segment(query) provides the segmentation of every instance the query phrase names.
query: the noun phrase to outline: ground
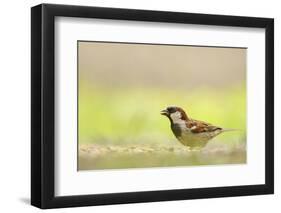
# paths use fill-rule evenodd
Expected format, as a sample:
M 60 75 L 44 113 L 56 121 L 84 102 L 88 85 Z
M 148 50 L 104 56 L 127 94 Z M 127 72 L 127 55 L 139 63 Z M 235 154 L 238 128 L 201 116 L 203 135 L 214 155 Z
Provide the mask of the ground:
M 201 150 L 191 150 L 187 147 L 180 145 L 182 144 L 170 145 L 161 145 L 157 144 L 153 145 L 135 144 L 137 145 L 106 145 L 83 144 L 79 146 L 78 170 L 108 169 L 129 168 L 165 167 L 178 166 L 214 165 L 219 164 L 239 164 L 246 163 L 246 149 L 245 145 L 241 144 L 230 146 L 219 144 L 211 144 Z

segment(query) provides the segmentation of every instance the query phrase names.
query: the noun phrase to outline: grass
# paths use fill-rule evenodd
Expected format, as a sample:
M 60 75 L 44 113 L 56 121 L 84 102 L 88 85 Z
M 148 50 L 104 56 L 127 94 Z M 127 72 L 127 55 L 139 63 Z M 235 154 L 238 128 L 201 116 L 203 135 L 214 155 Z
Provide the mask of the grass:
M 151 89 L 137 89 L 131 90 L 127 89 L 111 90 L 107 90 L 103 88 L 93 88 L 89 86 L 79 87 L 79 143 L 103 143 L 107 141 L 111 143 L 115 143 L 127 141 L 135 142 L 137 138 L 140 138 L 155 142 L 161 142 L 165 139 L 173 139 L 170 129 L 168 119 L 160 115 L 159 111 L 169 105 L 175 105 L 183 107 L 191 117 L 209 122 L 216 125 L 228 128 L 235 128 L 244 131 L 246 127 L 246 105 L 245 88 L 241 87 L 231 88 L 225 91 L 216 90 L 212 91 L 203 88 L 199 90 L 187 92 L 188 91 L 176 91 Z M 224 137 L 232 137 L 230 133 Z

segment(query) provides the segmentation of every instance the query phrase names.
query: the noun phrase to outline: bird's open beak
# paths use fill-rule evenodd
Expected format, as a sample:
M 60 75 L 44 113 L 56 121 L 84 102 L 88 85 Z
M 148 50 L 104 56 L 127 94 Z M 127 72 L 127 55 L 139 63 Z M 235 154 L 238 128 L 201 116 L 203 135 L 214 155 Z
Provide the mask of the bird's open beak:
M 165 116 L 169 115 L 169 113 L 166 109 L 162 110 L 160 112 L 161 115 L 167 115 Z

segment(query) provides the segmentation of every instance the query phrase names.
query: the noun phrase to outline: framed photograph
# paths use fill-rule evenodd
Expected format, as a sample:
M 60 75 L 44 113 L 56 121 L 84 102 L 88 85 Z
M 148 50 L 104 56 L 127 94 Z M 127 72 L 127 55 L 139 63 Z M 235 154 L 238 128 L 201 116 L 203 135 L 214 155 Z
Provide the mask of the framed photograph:
M 32 106 L 31 173 L 31 204 L 40 208 L 52 208 L 97 205 L 146 202 L 248 195 L 271 194 L 274 189 L 274 20 L 270 18 L 247 17 L 156 11 L 43 4 L 31 8 L 31 84 Z

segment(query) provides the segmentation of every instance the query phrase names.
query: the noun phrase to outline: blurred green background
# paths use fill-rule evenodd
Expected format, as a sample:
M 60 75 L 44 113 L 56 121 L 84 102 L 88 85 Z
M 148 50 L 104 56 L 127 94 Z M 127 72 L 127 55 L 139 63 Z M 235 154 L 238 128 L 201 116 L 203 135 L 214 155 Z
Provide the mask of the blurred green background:
M 78 170 L 93 169 L 105 169 L 171 166 L 198 165 L 241 163 L 246 163 L 246 49 L 240 48 L 222 48 L 136 44 L 107 43 L 99 42 L 78 42 L 78 72 L 79 76 L 78 117 L 79 158 L 78 165 Z M 160 115 L 160 111 L 170 105 L 181 106 L 190 117 L 208 122 L 221 127 L 239 129 L 238 131 L 224 133 L 213 139 L 202 151 L 192 152 L 178 142 L 170 129 L 170 124 L 167 118 Z

